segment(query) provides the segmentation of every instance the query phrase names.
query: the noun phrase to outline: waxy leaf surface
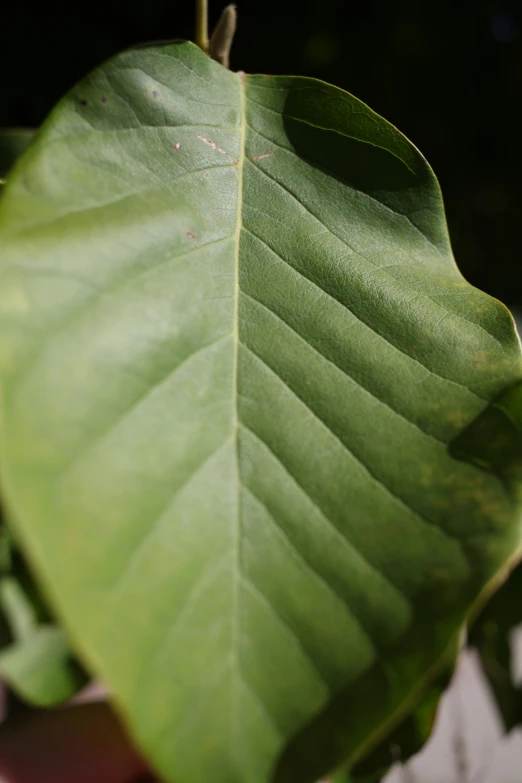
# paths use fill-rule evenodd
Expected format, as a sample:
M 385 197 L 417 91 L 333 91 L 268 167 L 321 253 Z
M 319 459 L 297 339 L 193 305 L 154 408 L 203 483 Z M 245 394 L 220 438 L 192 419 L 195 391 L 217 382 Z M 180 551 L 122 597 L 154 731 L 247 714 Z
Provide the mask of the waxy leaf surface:
M 520 420 L 507 414 L 520 405 L 521 359 L 512 317 L 501 304 L 466 284 L 452 258 L 438 184 L 423 157 L 399 132 L 348 93 L 312 79 L 229 73 L 187 42 L 123 53 L 93 72 L 58 105 L 8 181 L 0 209 L 0 370 L 2 381 L 1 455 L 3 487 L 20 538 L 79 652 L 108 687 L 134 736 L 165 780 L 179 783 L 247 783 L 312 781 L 341 763 L 354 763 L 405 714 L 454 641 L 473 602 L 520 544 Z M 501 417 L 503 437 L 491 458 L 483 433 Z M 488 410 L 508 389 L 509 405 Z

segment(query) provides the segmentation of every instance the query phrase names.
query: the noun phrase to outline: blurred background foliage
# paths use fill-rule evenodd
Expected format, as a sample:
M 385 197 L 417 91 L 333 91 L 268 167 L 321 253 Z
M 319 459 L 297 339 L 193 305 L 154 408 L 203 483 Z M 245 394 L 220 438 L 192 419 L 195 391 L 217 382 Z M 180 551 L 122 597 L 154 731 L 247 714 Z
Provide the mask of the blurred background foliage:
M 409 0 L 352 2 L 341 0 L 238 0 L 239 27 L 232 53 L 232 68 L 251 72 L 304 74 L 321 78 L 351 91 L 403 131 L 428 158 L 441 182 L 455 254 L 461 270 L 472 283 L 515 307 L 522 304 L 518 233 L 522 204 L 522 153 L 519 114 L 522 91 L 522 0 Z M 142 41 L 180 37 L 193 38 L 193 0 L 150 0 L 143 4 L 125 4 L 118 0 L 92 0 L 84 5 L 49 1 L 41 4 L 9 3 L 2 11 L 2 22 L 0 126 L 38 126 L 52 105 L 85 73 L 117 51 Z M 216 21 L 226 1 L 210 0 L 211 21 Z

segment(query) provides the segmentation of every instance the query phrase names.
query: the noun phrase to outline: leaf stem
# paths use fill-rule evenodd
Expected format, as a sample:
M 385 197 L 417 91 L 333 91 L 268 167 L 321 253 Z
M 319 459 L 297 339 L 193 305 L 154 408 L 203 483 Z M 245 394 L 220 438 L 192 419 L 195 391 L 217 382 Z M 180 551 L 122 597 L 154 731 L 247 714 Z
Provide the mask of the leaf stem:
M 231 4 L 224 9 L 218 22 L 211 35 L 208 47 L 208 53 L 210 57 L 223 65 L 224 67 L 229 68 L 230 51 L 232 44 L 236 28 L 236 9 L 235 5 Z
M 195 40 L 196 44 L 206 53 L 208 52 L 208 0 L 196 0 L 196 17 Z

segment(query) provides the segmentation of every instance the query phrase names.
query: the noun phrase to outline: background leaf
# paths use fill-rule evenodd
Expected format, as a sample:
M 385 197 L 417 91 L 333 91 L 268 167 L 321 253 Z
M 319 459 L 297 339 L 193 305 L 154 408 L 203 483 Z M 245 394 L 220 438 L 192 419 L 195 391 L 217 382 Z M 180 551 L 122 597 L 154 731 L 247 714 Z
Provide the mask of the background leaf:
M 469 645 L 477 648 L 483 669 L 490 685 L 506 731 L 510 731 L 517 725 L 522 724 L 522 689 L 514 684 L 512 674 L 512 662 L 511 631 L 522 622 L 522 566 L 519 565 L 510 575 L 505 583 L 487 604 L 471 628 L 469 636 Z
M 44 707 L 62 703 L 76 694 L 86 681 L 86 675 L 72 657 L 65 634 L 51 619 L 19 553 L 13 545 L 3 524 L 0 520 L 0 546 L 2 551 L 0 573 L 0 676 L 15 693 L 29 704 Z
M 409 712 L 443 664 L 473 603 L 520 544 L 519 426 L 511 415 L 520 403 L 521 350 L 507 309 L 465 283 L 452 260 L 437 181 L 421 155 L 400 133 L 352 96 L 318 81 L 290 77 L 247 77 L 225 71 L 188 43 L 124 53 L 88 76 L 54 111 L 7 186 L 1 207 L 0 367 L 2 375 L 2 483 L 22 541 L 83 656 L 107 684 L 136 737 L 166 781 L 311 781 L 341 763 L 355 763 Z M 502 417 L 505 452 L 491 454 L 481 435 L 498 415 Z
M 384 778 L 393 764 L 399 761 L 405 763 L 415 754 L 419 752 L 430 736 L 433 726 L 439 701 L 451 678 L 452 669 L 444 669 L 440 675 L 430 684 L 408 716 L 366 757 L 346 774 L 344 782 L 341 776 L 334 779 L 333 783 L 378 783 Z
M 17 159 L 27 148 L 34 137 L 35 131 L 27 129 L 0 129 L 0 185 L 2 184 Z

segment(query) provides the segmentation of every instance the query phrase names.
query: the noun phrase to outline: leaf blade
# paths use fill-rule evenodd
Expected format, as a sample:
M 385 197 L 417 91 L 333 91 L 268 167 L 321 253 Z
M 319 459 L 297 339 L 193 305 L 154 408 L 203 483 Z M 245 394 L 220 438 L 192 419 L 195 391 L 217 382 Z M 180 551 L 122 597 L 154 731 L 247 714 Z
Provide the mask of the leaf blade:
M 94 72 L 54 111 L 4 195 L 0 216 L 3 228 L 0 363 L 3 382 L 2 481 L 26 546 L 79 649 L 110 688 L 137 739 L 165 778 L 195 783 L 209 776 L 229 781 L 307 780 L 359 755 L 399 718 L 456 637 L 473 600 L 519 544 L 516 503 L 500 477 L 448 454 L 448 444 L 507 386 L 521 380 L 520 349 L 508 311 L 464 282 L 451 257 L 438 184 L 423 158 L 399 133 L 353 97 L 322 83 L 295 77 L 243 77 L 225 71 L 187 43 L 124 54 Z M 354 700 L 363 705 L 356 716 L 346 710 Z

